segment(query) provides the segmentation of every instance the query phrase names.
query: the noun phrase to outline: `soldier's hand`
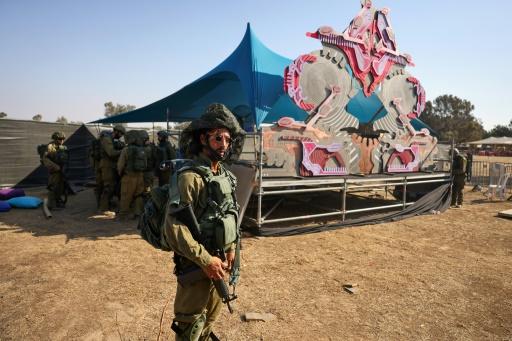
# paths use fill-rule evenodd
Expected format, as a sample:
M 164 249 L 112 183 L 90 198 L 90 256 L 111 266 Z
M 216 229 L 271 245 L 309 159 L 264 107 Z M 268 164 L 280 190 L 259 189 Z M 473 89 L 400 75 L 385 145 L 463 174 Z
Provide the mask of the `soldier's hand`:
M 209 278 L 214 279 L 223 279 L 225 274 L 224 270 L 223 269 L 227 264 L 223 263 L 220 258 L 216 257 L 212 257 L 210 263 L 207 267 L 203 269 Z
M 231 271 L 233 267 L 235 256 L 235 251 L 233 250 L 226 253 L 226 258 L 227 266 L 226 270 Z

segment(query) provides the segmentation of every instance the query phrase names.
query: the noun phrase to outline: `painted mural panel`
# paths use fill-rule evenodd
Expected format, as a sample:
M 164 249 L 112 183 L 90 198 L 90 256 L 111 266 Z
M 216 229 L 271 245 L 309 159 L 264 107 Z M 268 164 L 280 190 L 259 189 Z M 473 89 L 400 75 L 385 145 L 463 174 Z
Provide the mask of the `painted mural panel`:
M 417 119 L 425 108 L 426 94 L 418 79 L 407 73 L 406 67 L 413 66 L 412 57 L 399 51 L 389 17 L 389 9 L 375 9 L 370 1 L 362 1 L 360 11 L 343 32 L 338 32 L 326 25 L 306 35 L 320 41 L 322 49 L 299 56 L 284 71 L 284 90 L 296 105 L 308 113 L 308 118 L 302 123 L 284 115 L 274 126 L 264 128 L 264 160 L 268 175 L 283 176 L 319 176 L 334 175 L 414 172 L 430 168 L 433 164 L 432 158 L 436 150 L 437 140 Z

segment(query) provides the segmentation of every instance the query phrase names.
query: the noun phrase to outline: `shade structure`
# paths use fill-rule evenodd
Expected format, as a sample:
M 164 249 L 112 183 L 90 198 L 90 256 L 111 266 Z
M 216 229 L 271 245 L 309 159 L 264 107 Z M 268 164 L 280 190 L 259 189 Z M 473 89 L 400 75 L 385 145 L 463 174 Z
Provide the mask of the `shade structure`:
M 283 73 L 286 66 L 292 61 L 268 49 L 256 36 L 248 23 L 247 28 L 241 42 L 228 58 L 208 73 L 176 92 L 160 100 L 141 108 L 115 116 L 97 120 L 91 123 L 153 122 L 164 122 L 168 120 L 174 122 L 188 121 L 199 117 L 210 103 L 217 102 L 223 103 L 239 117 L 245 129 L 250 130 L 254 126 L 258 127 L 263 123 L 271 123 L 283 116 L 292 117 L 297 120 L 304 120 L 308 114 L 295 105 L 283 91 Z
M 490 137 L 485 139 L 476 141 L 469 142 L 468 144 L 475 145 L 511 145 L 512 147 L 512 137 Z

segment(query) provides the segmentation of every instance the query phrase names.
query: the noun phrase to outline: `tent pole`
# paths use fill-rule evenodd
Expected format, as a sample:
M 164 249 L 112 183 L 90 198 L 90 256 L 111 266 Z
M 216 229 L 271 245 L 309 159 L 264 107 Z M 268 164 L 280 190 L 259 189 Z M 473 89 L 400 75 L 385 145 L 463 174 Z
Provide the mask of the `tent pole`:
M 169 131 L 169 122 L 170 110 L 167 106 L 166 113 L 166 127 L 167 129 L 165 130 Z
M 260 126 L 259 133 L 260 142 L 259 145 L 259 166 L 258 164 L 259 170 L 258 193 L 258 200 L 257 217 L 257 221 L 258 229 L 260 229 L 262 225 L 262 207 L 263 187 L 262 189 L 263 183 L 263 130 Z

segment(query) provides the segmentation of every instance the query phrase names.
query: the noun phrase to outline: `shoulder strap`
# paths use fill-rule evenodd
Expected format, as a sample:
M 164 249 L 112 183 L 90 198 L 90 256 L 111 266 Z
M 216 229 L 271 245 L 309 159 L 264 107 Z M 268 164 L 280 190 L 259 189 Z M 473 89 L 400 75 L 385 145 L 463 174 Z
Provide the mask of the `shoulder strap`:
M 172 174 L 170 180 L 169 197 L 169 202 L 171 205 L 178 206 L 180 202 L 180 195 L 178 185 L 178 175 L 187 170 L 194 169 L 195 171 L 195 161 L 188 159 L 176 159 L 171 161 L 171 166 L 170 166 Z M 198 172 L 201 176 L 203 175 Z

